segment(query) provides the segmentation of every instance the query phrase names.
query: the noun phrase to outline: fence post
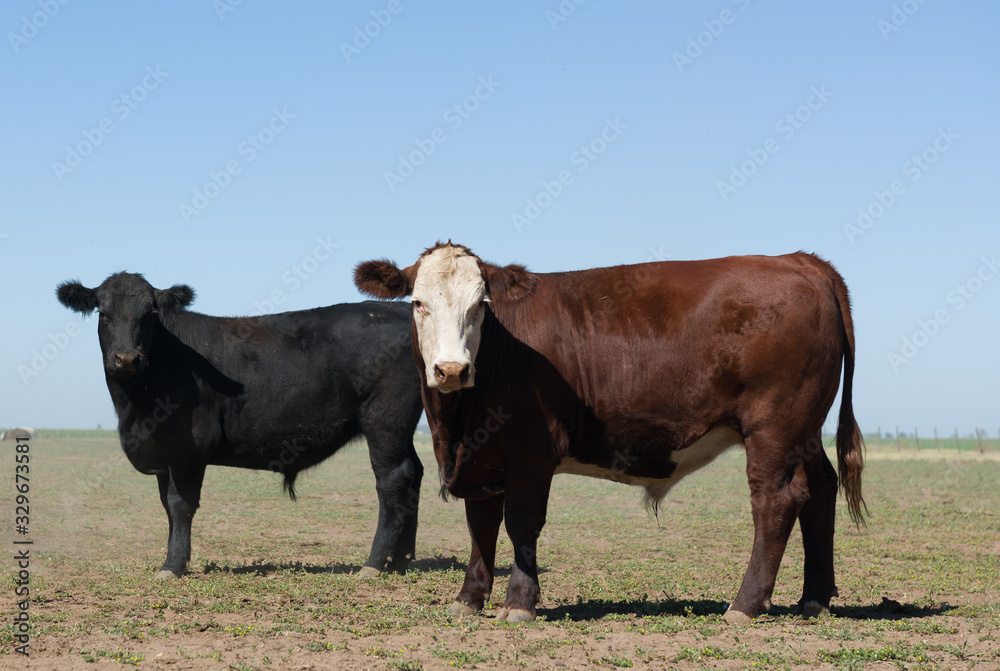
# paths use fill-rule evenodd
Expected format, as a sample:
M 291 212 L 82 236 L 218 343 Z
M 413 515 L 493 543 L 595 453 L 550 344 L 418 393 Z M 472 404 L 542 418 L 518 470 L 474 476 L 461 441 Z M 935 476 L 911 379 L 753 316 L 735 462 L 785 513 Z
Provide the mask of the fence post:
M 984 453 L 982 442 L 982 434 L 978 426 L 975 430 L 978 446 L 980 453 Z
M 940 449 L 940 443 L 937 430 L 935 425 L 934 430 L 935 445 L 936 449 Z
M 895 427 L 896 440 L 896 444 L 897 450 L 901 449 L 900 441 L 899 432 L 898 426 Z
M 914 430 L 914 434 L 916 445 L 916 450 L 920 451 L 920 444 L 919 437 L 917 429 L 915 426 Z
M 878 426 L 877 429 L 877 448 L 880 449 L 881 443 L 881 435 L 880 426 Z
M 956 450 L 960 451 L 959 435 L 958 432 L 957 427 L 955 427 L 955 433 L 954 433 L 956 445 Z

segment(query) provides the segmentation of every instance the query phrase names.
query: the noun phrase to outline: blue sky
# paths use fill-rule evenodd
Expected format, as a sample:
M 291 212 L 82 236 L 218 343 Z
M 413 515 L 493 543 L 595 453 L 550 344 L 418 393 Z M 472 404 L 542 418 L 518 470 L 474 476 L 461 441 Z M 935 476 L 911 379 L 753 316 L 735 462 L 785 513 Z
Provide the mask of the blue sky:
M 158 288 L 185 282 L 199 293 L 193 309 L 219 315 L 259 314 L 362 299 L 351 284 L 351 268 L 361 260 L 388 257 L 407 265 L 436 240 L 452 238 L 497 263 L 521 262 L 540 272 L 648 261 L 811 250 L 834 262 L 852 291 L 858 348 L 854 410 L 863 429 L 997 431 L 1000 296 L 997 186 L 1000 6 L 987 2 L 619 2 L 532 2 L 436 4 L 402 0 L 350 3 L 189 2 L 107 4 L 16 0 L 1 9 L 0 241 L 5 324 L 0 330 L 0 426 L 114 427 L 114 411 L 104 385 L 95 322 L 68 311 L 54 299 L 56 283 L 75 278 L 93 287 L 114 271 L 142 272 Z

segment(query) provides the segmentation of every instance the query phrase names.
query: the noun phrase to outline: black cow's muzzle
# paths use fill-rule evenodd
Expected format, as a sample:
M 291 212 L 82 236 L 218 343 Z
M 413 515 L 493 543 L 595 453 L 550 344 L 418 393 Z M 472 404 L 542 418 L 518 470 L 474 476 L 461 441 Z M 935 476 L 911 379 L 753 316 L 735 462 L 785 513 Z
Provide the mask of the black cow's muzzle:
M 116 377 L 129 377 L 142 371 L 146 366 L 145 360 L 140 351 L 121 351 L 113 354 L 110 358 L 107 369 L 109 374 Z

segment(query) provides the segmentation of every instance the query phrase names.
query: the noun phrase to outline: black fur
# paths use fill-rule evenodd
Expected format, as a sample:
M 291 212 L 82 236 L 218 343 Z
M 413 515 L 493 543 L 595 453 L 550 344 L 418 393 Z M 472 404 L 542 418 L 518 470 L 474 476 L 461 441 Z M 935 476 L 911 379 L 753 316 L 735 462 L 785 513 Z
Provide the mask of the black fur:
M 139 275 L 118 272 L 92 291 L 76 283 L 60 284 L 56 295 L 68 307 L 81 312 L 100 311 L 98 330 L 108 388 L 118 416 L 121 445 L 137 471 L 156 475 L 170 528 L 167 558 L 161 570 L 181 576 L 190 558 L 190 525 L 199 501 L 205 467 L 210 464 L 282 472 L 285 489 L 294 500 L 297 474 L 321 462 L 355 438 L 367 438 L 380 504 L 379 523 L 366 567 L 403 572 L 414 554 L 420 484 L 423 470 L 413 446 L 413 433 L 421 412 L 419 377 L 412 356 L 409 304 L 359 303 L 247 318 L 211 317 L 183 309 L 195 298 L 191 288 L 179 285 L 160 292 Z

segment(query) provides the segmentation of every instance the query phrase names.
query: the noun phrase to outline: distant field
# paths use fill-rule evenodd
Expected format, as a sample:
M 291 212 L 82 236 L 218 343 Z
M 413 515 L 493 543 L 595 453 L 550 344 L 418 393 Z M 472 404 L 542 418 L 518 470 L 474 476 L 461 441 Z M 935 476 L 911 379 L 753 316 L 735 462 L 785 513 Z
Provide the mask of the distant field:
M 425 467 L 417 557 L 409 574 L 362 582 L 353 576 L 367 556 L 378 513 L 373 480 L 363 443 L 299 477 L 299 502 L 287 501 L 274 474 L 210 467 L 194 529 L 191 573 L 181 581 L 153 584 L 151 578 L 165 557 L 167 526 L 153 478 L 137 474 L 123 457 L 112 432 L 44 433 L 31 443 L 32 665 L 11 655 L 15 579 L 11 561 L 0 579 L 0 668 L 79 669 L 138 667 L 172 669 L 286 669 L 603 668 L 1000 669 L 1000 451 L 870 449 L 863 489 L 872 515 L 867 528 L 852 527 L 843 504 L 838 505 L 837 576 L 839 591 L 832 617 L 805 621 L 792 613 L 802 582 L 801 547 L 796 529 L 778 577 L 773 610 L 745 628 L 729 627 L 720 617 L 737 590 L 749 557 L 752 526 L 743 452 L 734 450 L 678 485 L 663 503 L 658 520 L 642 511 L 639 489 L 570 475 L 556 478 L 539 552 L 543 601 L 538 622 L 522 625 L 494 622 L 489 615 L 502 603 L 513 552 L 502 531 L 498 557 L 499 579 L 487 614 L 459 620 L 445 614 L 462 581 L 469 545 L 461 501 L 441 501 L 435 463 L 425 436 L 418 445 Z M 0 478 L 13 483 L 13 442 L 0 446 Z M 2 508 L 13 524 L 13 495 Z

